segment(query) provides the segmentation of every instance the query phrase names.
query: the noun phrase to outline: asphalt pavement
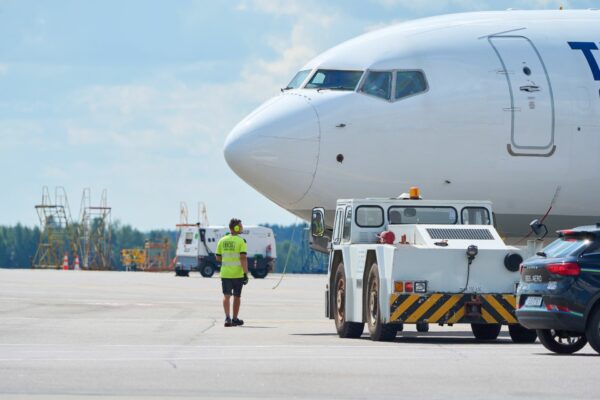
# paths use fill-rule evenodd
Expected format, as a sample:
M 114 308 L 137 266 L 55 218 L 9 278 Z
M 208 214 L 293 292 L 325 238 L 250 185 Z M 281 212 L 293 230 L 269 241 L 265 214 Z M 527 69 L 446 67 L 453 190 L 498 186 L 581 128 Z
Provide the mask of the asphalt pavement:
M 469 326 L 431 327 L 430 333 L 420 334 L 409 324 L 392 343 L 372 343 L 365 334 L 362 339 L 339 339 L 332 322 L 323 317 L 325 275 L 289 275 L 274 289 L 282 275 L 270 275 L 264 280 L 252 279 L 244 289 L 240 317 L 246 321 L 244 327 L 224 328 L 219 277 L 203 278 L 195 272 L 188 279 L 165 273 L 16 270 L 0 269 L 0 399 L 74 399 L 78 398 L 145 399 L 166 398 L 273 399 L 288 398 L 313 399 L 445 398 L 502 399 L 510 398 L 593 399 L 600 398 L 600 357 L 588 346 L 574 356 L 553 355 L 539 344 L 513 345 L 505 328 L 496 342 L 480 343 L 473 339 Z

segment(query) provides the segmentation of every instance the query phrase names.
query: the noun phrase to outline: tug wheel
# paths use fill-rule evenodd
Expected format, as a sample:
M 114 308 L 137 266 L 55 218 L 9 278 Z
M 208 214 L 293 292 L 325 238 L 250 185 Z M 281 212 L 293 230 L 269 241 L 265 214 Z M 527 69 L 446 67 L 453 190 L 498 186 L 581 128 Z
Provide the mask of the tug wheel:
M 337 332 L 341 338 L 359 338 L 362 334 L 364 327 L 363 323 L 352 322 L 346 321 L 345 305 L 346 293 L 346 281 L 343 263 L 340 263 L 337 268 L 334 277 L 333 287 L 334 301 L 334 319 Z
M 508 326 L 509 332 L 511 338 L 514 343 L 534 343 L 537 338 L 537 332 L 533 329 L 528 329 L 519 324 L 512 324 Z
M 377 264 L 373 264 L 370 268 L 368 276 L 366 304 L 367 310 L 367 323 L 371 339 L 375 341 L 392 341 L 396 336 L 398 329 L 394 324 L 386 324 L 382 322 L 380 303 L 380 284 Z
M 471 324 L 473 334 L 477 340 L 486 341 L 496 340 L 500 332 L 501 328 L 501 324 Z

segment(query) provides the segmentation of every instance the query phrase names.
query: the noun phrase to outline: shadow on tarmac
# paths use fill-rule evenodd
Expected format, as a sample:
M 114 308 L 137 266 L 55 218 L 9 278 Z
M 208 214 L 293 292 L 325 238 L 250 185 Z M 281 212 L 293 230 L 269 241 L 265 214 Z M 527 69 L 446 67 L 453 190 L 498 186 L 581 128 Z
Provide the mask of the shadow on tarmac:
M 596 357 L 600 356 L 600 354 L 594 353 L 582 353 L 562 354 L 555 353 L 548 351 L 550 352 L 544 353 L 534 353 L 534 355 L 544 356 L 561 357 Z
M 410 343 L 433 344 L 446 344 L 450 345 L 463 344 L 492 345 L 514 345 L 507 332 L 501 332 L 497 340 L 487 341 L 481 341 L 474 338 L 471 331 L 439 332 L 429 332 L 425 333 L 415 332 L 409 332 L 401 331 L 393 341 L 395 343 Z M 290 334 L 293 336 L 312 336 L 316 337 L 331 336 L 337 336 L 336 333 L 301 333 L 297 334 Z M 372 341 L 367 334 L 363 334 L 358 340 Z

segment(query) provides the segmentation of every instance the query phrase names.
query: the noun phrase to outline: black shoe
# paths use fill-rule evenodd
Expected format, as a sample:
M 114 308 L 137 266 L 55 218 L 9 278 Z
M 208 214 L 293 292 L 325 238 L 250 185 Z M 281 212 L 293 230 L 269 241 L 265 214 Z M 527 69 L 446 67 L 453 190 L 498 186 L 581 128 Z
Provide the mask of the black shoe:
M 232 326 L 242 326 L 244 323 L 244 321 L 240 319 L 236 318 L 235 317 L 232 321 Z
M 232 325 L 232 320 L 228 317 L 226 317 L 224 324 L 225 327 L 231 327 Z

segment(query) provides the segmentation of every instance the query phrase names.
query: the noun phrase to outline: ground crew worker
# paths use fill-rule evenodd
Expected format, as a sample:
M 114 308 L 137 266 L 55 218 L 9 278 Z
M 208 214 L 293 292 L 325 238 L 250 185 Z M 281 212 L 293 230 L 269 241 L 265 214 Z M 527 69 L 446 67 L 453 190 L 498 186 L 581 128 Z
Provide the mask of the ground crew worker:
M 238 219 L 232 218 L 229 224 L 230 233 L 221 238 L 217 244 L 216 255 L 217 262 L 221 262 L 220 276 L 222 283 L 222 289 L 224 297 L 223 302 L 223 306 L 225 314 L 225 327 L 236 326 L 241 326 L 244 322 L 238 317 L 241 301 L 242 286 L 248 283 L 247 245 L 245 240 L 239 236 L 243 230 L 242 221 Z M 231 318 L 230 309 L 230 300 L 232 294 L 234 298 L 233 303 L 233 318 Z

